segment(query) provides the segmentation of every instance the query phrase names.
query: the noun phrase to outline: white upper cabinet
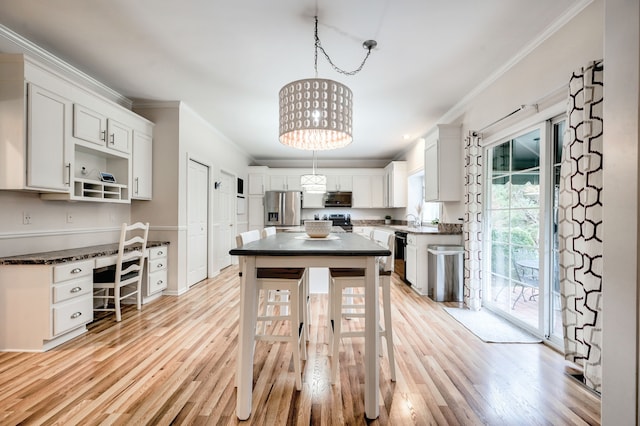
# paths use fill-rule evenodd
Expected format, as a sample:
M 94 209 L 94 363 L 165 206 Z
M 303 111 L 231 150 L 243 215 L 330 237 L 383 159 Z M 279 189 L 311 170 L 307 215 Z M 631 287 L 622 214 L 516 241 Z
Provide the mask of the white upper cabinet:
M 133 190 L 131 198 L 133 199 L 150 200 L 152 197 L 152 169 L 153 165 L 152 158 L 152 137 L 139 131 L 133 131 L 132 167 L 133 180 L 132 182 Z
M 269 190 L 296 191 L 301 191 L 301 177 L 299 174 L 291 175 L 274 175 L 270 177 L 270 183 Z
M 135 166 L 140 176 L 149 176 L 147 181 L 138 180 L 138 190 L 146 200 L 150 197 L 151 167 L 150 138 L 153 132 L 153 124 L 147 120 L 68 79 L 62 77 L 52 69 L 33 59 L 21 54 L 0 54 L 0 153 L 0 189 L 39 191 L 41 199 L 129 203 L 132 195 L 132 168 L 131 155 L 134 130 L 149 136 L 149 143 L 141 142 L 139 147 L 144 153 L 137 156 L 141 163 Z M 114 177 L 109 180 L 105 178 L 108 174 Z
M 104 146 L 125 153 L 130 153 L 132 144 L 132 129 L 128 126 L 82 105 L 75 103 L 74 108 L 73 133 L 74 137 L 100 146 Z
M 384 198 L 383 194 L 384 190 L 384 177 L 381 173 L 380 175 L 354 175 L 353 178 L 352 205 L 353 208 L 380 208 L 384 207 Z
M 323 208 L 324 204 L 325 194 L 309 193 L 303 191 L 302 200 L 302 208 Z
M 262 195 L 269 188 L 266 188 L 267 180 L 268 176 L 267 175 L 268 168 L 264 166 L 250 166 L 248 174 L 248 195 Z
M 29 81 L 29 76 L 38 70 L 21 55 L 7 55 L 0 55 L 0 189 L 13 190 L 32 190 L 42 192 L 68 193 L 70 189 L 70 176 L 73 159 L 72 149 L 69 142 L 71 127 L 71 87 L 68 83 L 58 80 L 48 81 L 42 78 L 44 84 Z
M 353 191 L 353 176 L 349 175 L 327 175 L 327 191 L 335 191 L 348 192 Z
M 437 130 L 426 138 L 425 145 L 424 173 L 425 179 L 425 201 L 429 202 L 438 201 L 459 201 L 461 197 L 462 184 L 461 153 L 461 128 L 457 125 L 438 125 Z
M 33 84 L 28 84 L 27 151 L 27 187 L 32 188 L 40 188 L 61 191 L 68 191 L 70 187 L 71 175 L 71 160 L 72 154 L 67 141 L 67 134 L 69 130 L 67 119 L 71 109 L 71 101 Z
M 394 161 L 385 166 L 384 187 L 384 206 L 392 208 L 407 207 L 407 185 L 408 187 L 406 161 Z

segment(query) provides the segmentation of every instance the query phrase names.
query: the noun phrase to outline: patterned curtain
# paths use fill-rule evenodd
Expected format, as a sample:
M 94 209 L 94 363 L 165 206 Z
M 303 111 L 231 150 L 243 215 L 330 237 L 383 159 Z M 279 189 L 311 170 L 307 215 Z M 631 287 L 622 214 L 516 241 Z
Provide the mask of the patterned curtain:
M 603 64 L 599 60 L 574 72 L 570 80 L 569 91 L 567 130 L 564 137 L 560 177 L 558 223 L 560 288 L 563 318 L 565 358 L 583 368 L 584 383 L 597 392 L 601 391 L 602 304 L 602 191 L 603 97 Z
M 482 285 L 481 274 L 482 228 L 482 159 L 480 143 L 480 137 L 476 132 L 471 132 L 465 140 L 465 218 L 463 226 L 463 236 L 465 249 L 464 260 L 464 302 L 470 310 L 481 310 L 481 299 Z

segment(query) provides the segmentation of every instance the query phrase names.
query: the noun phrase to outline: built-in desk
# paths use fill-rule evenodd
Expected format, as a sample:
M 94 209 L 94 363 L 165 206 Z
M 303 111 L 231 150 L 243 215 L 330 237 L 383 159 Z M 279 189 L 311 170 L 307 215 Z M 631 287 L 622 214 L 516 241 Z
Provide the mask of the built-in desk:
M 0 351 L 46 351 L 86 332 L 86 325 L 93 320 L 93 270 L 115 264 L 117 258 L 118 244 L 110 244 L 0 258 Z M 159 296 L 167 284 L 167 254 L 168 242 L 160 241 L 149 241 L 147 247 L 146 272 L 143 277 L 143 301 L 148 302 Z

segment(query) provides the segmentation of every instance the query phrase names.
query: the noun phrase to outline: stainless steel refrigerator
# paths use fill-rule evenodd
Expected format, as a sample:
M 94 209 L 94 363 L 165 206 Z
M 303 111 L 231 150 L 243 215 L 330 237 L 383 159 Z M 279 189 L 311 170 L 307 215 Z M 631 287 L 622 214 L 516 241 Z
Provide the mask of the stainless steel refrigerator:
M 302 193 L 299 191 L 266 191 L 264 199 L 265 217 L 265 226 L 301 226 Z

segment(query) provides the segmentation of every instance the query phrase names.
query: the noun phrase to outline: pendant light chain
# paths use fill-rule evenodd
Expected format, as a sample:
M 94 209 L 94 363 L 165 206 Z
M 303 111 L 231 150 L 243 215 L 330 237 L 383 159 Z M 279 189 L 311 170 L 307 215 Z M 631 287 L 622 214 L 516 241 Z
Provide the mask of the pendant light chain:
M 363 60 L 358 68 L 352 71 L 346 71 L 341 69 L 333 63 L 331 59 L 327 53 L 322 46 L 318 34 L 318 18 L 319 17 L 315 16 L 315 49 L 314 66 L 317 79 L 317 73 L 318 49 L 321 51 L 329 63 L 335 71 L 345 75 L 351 76 L 356 74 L 361 71 L 371 53 L 371 50 L 377 46 L 377 43 L 373 40 L 368 40 L 363 43 L 363 47 L 368 50 Z

